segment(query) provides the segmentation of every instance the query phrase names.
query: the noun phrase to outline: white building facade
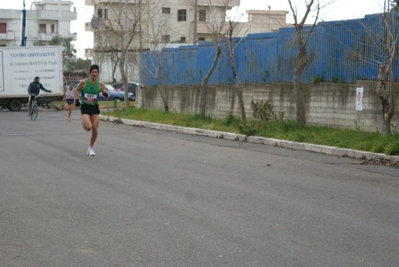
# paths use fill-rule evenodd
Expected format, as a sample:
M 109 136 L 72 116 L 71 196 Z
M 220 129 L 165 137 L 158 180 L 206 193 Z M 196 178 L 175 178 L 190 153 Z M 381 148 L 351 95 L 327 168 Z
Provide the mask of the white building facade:
M 99 64 L 101 77 L 103 81 L 121 80 L 119 64 L 124 41 L 123 36 L 127 33 L 133 37 L 129 47 L 129 60 L 128 81 L 138 81 L 138 75 L 137 60 L 139 53 L 161 49 L 166 46 L 171 47 L 187 44 L 192 44 L 202 41 L 214 41 L 216 36 L 223 36 L 228 30 L 229 24 L 226 20 L 226 13 L 234 7 L 239 7 L 240 0 L 131 0 L 124 1 L 111 0 L 85 0 L 85 4 L 94 7 L 94 14 L 91 22 L 86 23 L 85 30 L 94 32 L 93 49 L 87 49 L 84 56 L 92 58 L 94 63 Z M 269 11 L 248 11 L 248 22 L 241 22 L 236 29 L 235 37 L 242 37 L 249 33 L 262 32 L 270 32 L 286 25 L 285 21 L 288 11 Z
M 48 45 L 52 38 L 56 36 L 71 37 L 76 41 L 76 33 L 72 34 L 70 32 L 70 22 L 77 19 L 77 14 L 75 10 L 71 10 L 73 4 L 71 1 L 51 0 L 44 0 L 42 1 L 36 1 L 32 2 L 30 9 L 26 8 L 26 25 L 25 30 L 26 46 L 41 45 Z M 22 24 L 22 10 L 0 9 L 0 46 L 21 46 Z

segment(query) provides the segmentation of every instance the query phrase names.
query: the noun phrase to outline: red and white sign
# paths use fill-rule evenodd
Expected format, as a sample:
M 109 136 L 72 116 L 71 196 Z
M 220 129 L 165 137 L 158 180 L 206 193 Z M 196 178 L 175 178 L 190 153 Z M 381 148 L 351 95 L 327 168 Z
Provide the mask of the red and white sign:
M 358 89 L 357 87 L 356 94 L 356 109 L 357 111 L 361 111 L 363 108 L 362 100 L 363 98 L 363 91 L 364 93 L 363 87 L 359 87 Z

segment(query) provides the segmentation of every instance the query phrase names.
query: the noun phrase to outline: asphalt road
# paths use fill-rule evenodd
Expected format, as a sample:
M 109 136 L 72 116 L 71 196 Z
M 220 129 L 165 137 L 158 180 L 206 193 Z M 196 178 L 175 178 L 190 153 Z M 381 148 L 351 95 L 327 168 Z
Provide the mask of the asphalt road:
M 117 266 L 180 267 L 215 266 L 244 267 L 271 266 L 336 267 L 399 266 L 399 170 L 391 167 L 362 165 L 357 160 L 235 141 L 187 135 L 101 122 L 95 157 L 86 157 L 89 135 L 81 128 L 79 114 L 75 110 L 70 123 L 66 119 L 65 112 L 40 112 L 37 121 L 31 121 L 25 112 L 0 111 L 0 266 L 81 266 L 88 267 Z

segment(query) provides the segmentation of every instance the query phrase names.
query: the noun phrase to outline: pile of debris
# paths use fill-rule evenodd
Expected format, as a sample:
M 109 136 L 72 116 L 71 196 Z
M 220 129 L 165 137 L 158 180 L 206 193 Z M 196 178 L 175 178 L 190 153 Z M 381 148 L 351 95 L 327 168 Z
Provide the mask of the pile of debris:
M 397 168 L 399 168 L 399 161 L 394 161 L 386 158 L 382 158 L 382 157 L 380 158 L 373 158 L 366 160 L 361 163 L 361 165 L 380 165 L 392 167 Z

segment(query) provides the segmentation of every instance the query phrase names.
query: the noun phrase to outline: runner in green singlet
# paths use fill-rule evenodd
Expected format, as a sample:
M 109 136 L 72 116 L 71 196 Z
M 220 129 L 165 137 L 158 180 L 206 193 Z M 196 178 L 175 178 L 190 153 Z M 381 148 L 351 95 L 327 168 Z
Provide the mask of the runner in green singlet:
M 91 137 L 89 147 L 87 151 L 87 156 L 95 156 L 95 153 L 93 149 L 98 134 L 99 118 L 100 111 L 97 103 L 98 99 L 98 95 L 101 91 L 107 100 L 108 96 L 104 83 L 98 79 L 99 73 L 99 67 L 96 65 L 92 65 L 90 68 L 90 77 L 86 79 L 82 79 L 74 91 L 75 106 L 81 106 L 82 122 L 83 128 L 87 131 L 91 131 Z M 79 102 L 78 91 L 82 91 L 82 97 Z

